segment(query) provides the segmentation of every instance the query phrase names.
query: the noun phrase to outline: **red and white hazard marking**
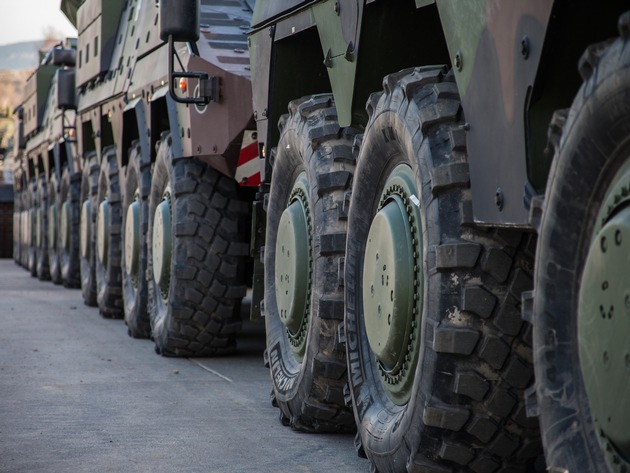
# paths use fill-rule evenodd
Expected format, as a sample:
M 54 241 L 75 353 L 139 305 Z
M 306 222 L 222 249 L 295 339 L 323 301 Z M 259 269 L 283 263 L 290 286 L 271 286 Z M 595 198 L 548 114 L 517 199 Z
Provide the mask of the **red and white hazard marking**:
M 235 176 L 235 180 L 242 186 L 256 186 L 260 185 L 261 179 L 261 171 L 262 161 L 259 157 L 258 152 L 257 131 L 246 130 L 244 134 L 238 163 Z

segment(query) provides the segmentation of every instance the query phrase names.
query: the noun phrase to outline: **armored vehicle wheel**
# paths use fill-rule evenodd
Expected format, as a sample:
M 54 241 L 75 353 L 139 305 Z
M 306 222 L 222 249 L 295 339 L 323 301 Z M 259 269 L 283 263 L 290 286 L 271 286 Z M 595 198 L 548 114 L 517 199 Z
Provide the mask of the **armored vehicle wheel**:
M 129 155 L 123 200 L 122 280 L 125 321 L 127 325 L 129 336 L 140 338 L 148 338 L 150 334 L 150 323 L 147 308 L 148 292 L 146 276 L 147 260 L 148 199 L 151 185 L 151 164 L 149 159 L 142 159 L 139 143 L 132 144 Z
M 103 150 L 103 154 L 99 175 L 97 201 L 95 234 L 95 266 L 97 301 L 100 314 L 105 317 L 119 317 L 123 315 L 121 257 L 121 236 L 122 214 L 121 195 L 119 179 L 119 172 L 115 147 L 109 146 Z
M 97 306 L 96 292 L 95 257 L 95 230 L 99 168 L 97 157 L 95 152 L 91 152 L 85 155 L 81 181 L 81 203 L 80 226 L 80 267 L 82 296 L 86 305 L 93 306 Z
M 630 404 L 626 398 L 630 389 L 630 349 L 627 341 L 630 330 L 630 250 L 630 39 L 630 13 L 621 17 L 619 24 L 622 37 L 610 45 L 595 45 L 589 48 L 580 61 L 580 71 L 585 81 L 569 111 L 556 113 L 551 129 L 551 140 L 558 145 L 547 192 L 536 264 L 534 311 L 534 346 L 538 404 L 541 427 L 547 462 L 551 471 L 630 472 Z M 564 133 L 557 137 L 564 122 Z
M 81 287 L 80 260 L 80 247 L 81 183 L 82 175 L 78 173 L 70 174 L 68 167 L 64 167 L 62 173 L 59 196 L 59 223 L 58 240 L 59 256 L 63 286 L 70 288 L 76 288 Z
M 157 159 L 154 166 L 149 203 L 148 268 L 149 309 L 152 335 L 158 353 L 171 356 L 206 356 L 231 352 L 235 346 L 235 337 L 241 328 L 240 307 L 247 288 L 249 253 L 249 228 L 251 211 L 247 202 L 239 197 L 239 191 L 235 182 L 194 158 L 173 159 L 171 133 L 163 133 L 158 145 Z
M 31 209 L 33 199 L 28 185 L 22 192 L 22 207 L 20 223 L 20 230 L 21 246 L 20 259 L 22 267 L 27 270 L 29 269 L 30 247 L 30 231 Z
M 57 177 L 53 171 L 47 187 L 48 195 L 47 230 L 47 238 L 50 278 L 54 284 L 62 284 L 60 259 L 58 242 L 60 209 L 58 189 L 59 187 Z
M 360 454 L 365 453 L 377 472 L 416 472 L 525 471 L 541 452 L 537 422 L 525 418 L 523 390 L 532 381 L 531 348 L 526 340 L 530 326 L 522 322 L 519 311 L 521 290 L 529 288 L 533 245 L 528 236 L 518 232 L 475 228 L 472 224 L 464 125 L 455 78 L 443 68 L 429 67 L 402 71 L 384 78 L 384 93 L 371 95 L 367 108 L 370 116 L 359 155 L 350 204 L 345 272 L 346 304 L 345 334 L 349 369 L 348 379 L 358 428 L 357 445 Z
M 354 418 L 344 402 L 343 389 L 346 382 L 345 352 L 337 342 L 338 326 L 343 318 L 343 265 L 346 231 L 346 194 L 350 189 L 355 162 L 352 150 L 354 131 L 340 129 L 332 96 L 327 94 L 303 98 L 289 103 L 289 114 L 280 120 L 281 135 L 275 158 L 267 215 L 265 259 L 265 315 L 268 359 L 273 385 L 274 401 L 281 410 L 281 420 L 295 429 L 306 431 L 341 431 L 354 430 Z
M 37 178 L 32 178 L 29 185 L 30 203 L 28 214 L 27 234 L 28 246 L 28 268 L 32 277 L 37 277 L 37 234 L 38 210 L 40 205 L 39 201 L 38 186 Z
M 40 173 L 37 182 L 37 204 L 38 202 L 36 217 L 36 272 L 38 279 L 45 281 L 50 280 L 49 252 L 48 249 L 48 186 L 44 173 Z
M 14 200 L 13 228 L 13 259 L 16 264 L 21 264 L 20 256 L 21 242 L 21 228 L 22 196 L 22 191 L 16 189 Z

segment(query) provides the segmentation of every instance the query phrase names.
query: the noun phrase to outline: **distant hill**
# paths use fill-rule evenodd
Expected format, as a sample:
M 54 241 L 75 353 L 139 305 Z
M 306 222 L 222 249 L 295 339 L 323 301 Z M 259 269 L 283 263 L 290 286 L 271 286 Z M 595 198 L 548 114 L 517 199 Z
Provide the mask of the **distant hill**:
M 39 60 L 38 50 L 42 45 L 44 41 L 28 41 L 26 42 L 22 42 L 0 46 L 0 70 L 8 70 L 13 71 L 29 69 L 33 69 L 36 67 Z

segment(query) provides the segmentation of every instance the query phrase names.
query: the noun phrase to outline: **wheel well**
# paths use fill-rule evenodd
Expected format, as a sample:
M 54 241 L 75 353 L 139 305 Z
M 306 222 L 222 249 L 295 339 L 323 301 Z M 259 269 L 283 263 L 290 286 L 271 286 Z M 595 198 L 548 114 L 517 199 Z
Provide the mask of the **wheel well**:
M 160 138 L 162 132 L 170 130 L 169 116 L 166 98 L 162 97 L 152 102 L 150 108 L 150 128 L 151 132 L 150 143 L 151 163 L 155 162 L 157 154 L 156 148 L 156 144 Z M 178 129 L 172 131 L 172 133 L 180 134 Z
M 85 157 L 89 152 L 94 151 L 96 147 L 94 139 L 94 132 L 91 121 L 88 120 L 81 123 L 81 148 L 83 152 L 83 157 Z
M 618 36 L 617 21 L 620 15 L 628 9 L 627 2 L 618 0 L 603 3 L 597 7 L 597 14 L 592 13 L 593 5 L 591 1 L 582 0 L 577 2 L 555 1 L 548 27 L 540 63 L 531 95 L 526 120 L 528 171 L 529 179 L 536 191 L 540 193 L 544 190 L 553 155 L 553 149 L 547 146 L 547 129 L 554 111 L 570 107 L 582 83 L 578 68 L 579 59 L 588 46 Z
M 287 105 L 292 100 L 313 94 L 331 92 L 331 86 L 326 68 L 323 63 L 324 58 L 318 33 L 316 27 L 311 27 L 298 34 L 275 41 L 272 60 L 274 63 L 270 79 L 269 104 L 271 108 L 271 113 L 268 117 L 270 125 L 269 135 L 270 141 L 268 148 L 276 145 L 279 139 L 280 132 L 276 126 L 281 116 L 287 112 Z
M 122 166 L 127 166 L 129 159 L 129 152 L 132 142 L 139 139 L 138 121 L 136 115 L 135 109 L 131 109 L 123 112 L 123 124 L 122 151 L 121 160 Z
M 414 1 L 395 2 L 383 1 L 365 5 L 357 62 L 357 70 L 352 109 L 352 124 L 366 126 L 368 118 L 365 108 L 366 101 L 371 93 L 382 89 L 383 78 L 388 74 L 410 67 L 438 64 L 450 65 L 450 58 L 436 5 L 432 4 L 417 9 Z

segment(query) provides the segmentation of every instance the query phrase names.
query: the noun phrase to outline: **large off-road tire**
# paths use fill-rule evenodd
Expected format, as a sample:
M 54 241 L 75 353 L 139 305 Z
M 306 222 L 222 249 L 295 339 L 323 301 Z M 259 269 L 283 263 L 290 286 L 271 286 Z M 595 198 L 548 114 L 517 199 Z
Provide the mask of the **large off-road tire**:
M 122 226 L 122 199 L 120 186 L 119 171 L 115 146 L 109 146 L 103 150 L 98 183 L 95 247 L 96 251 L 95 266 L 97 301 L 100 314 L 105 317 L 116 318 L 123 316 L 122 282 L 121 260 L 122 244 L 121 230 Z
M 24 269 L 29 270 L 30 244 L 30 230 L 31 208 L 33 199 L 30 190 L 30 186 L 26 185 L 22 192 L 22 206 L 20 224 L 20 232 L 21 244 L 20 259 L 21 265 Z
M 64 167 L 62 172 L 59 195 L 60 217 L 60 223 L 58 237 L 59 258 L 63 285 L 68 288 L 81 288 L 80 243 L 81 194 L 82 173 L 76 173 L 70 174 L 68 167 Z
M 47 281 L 51 278 L 50 273 L 48 243 L 48 184 L 44 173 L 40 173 L 37 182 L 37 202 L 36 227 L 36 274 L 38 278 L 43 281 Z
M 149 214 L 148 202 L 151 186 L 151 163 L 148 157 L 143 158 L 140 146 L 137 142 L 132 144 L 129 154 L 129 162 L 127 166 L 122 207 L 123 211 L 122 274 L 122 283 L 124 307 L 124 316 L 129 335 L 136 338 L 148 338 L 150 334 L 150 322 L 147 309 L 148 297 L 148 288 L 146 276 L 147 262 L 147 234 Z
M 22 200 L 22 195 L 23 191 L 16 189 L 14 200 L 13 227 L 13 259 L 16 264 L 21 264 L 20 252 L 21 248 L 21 222 Z
M 281 137 L 276 151 L 267 212 L 265 259 L 265 317 L 268 361 L 273 385 L 273 399 L 281 411 L 281 421 L 295 429 L 305 431 L 354 431 L 354 418 L 344 402 L 343 389 L 346 383 L 345 349 L 338 342 L 337 330 L 343 319 L 343 263 L 345 248 L 347 209 L 346 195 L 350 188 L 355 164 L 352 148 L 355 131 L 340 129 L 332 96 L 325 94 L 295 100 L 289 104 L 289 113 L 280 120 Z
M 29 185 L 30 202 L 28 214 L 27 232 L 28 248 L 28 269 L 32 277 L 37 277 L 37 258 L 38 254 L 37 247 L 37 243 L 38 211 L 40 204 L 38 189 L 38 183 L 37 178 L 31 178 L 31 181 Z
M 537 251 L 534 300 L 534 347 L 538 405 L 545 453 L 550 472 L 630 472 L 630 404 L 627 399 L 630 386 L 630 352 L 628 341 L 630 330 L 630 209 L 630 12 L 621 17 L 619 24 L 622 37 L 613 42 L 590 46 L 579 63 L 584 82 L 569 111 L 557 112 L 550 128 L 550 139 L 557 147 L 545 199 L 545 206 Z
M 519 309 L 521 292 L 531 287 L 532 237 L 521 232 L 476 228 L 472 223 L 464 122 L 454 75 L 439 67 L 423 67 L 386 76 L 383 93 L 371 95 L 367 108 L 370 118 L 362 142 L 355 174 L 349 214 L 345 274 L 346 302 L 345 336 L 349 366 L 348 380 L 358 429 L 356 446 L 369 457 L 375 472 L 468 472 L 527 471 L 541 451 L 537 422 L 525 417 L 523 390 L 532 380 L 531 347 L 527 339 L 530 326 L 521 320 Z
M 170 356 L 210 356 L 234 351 L 236 342 L 235 337 L 242 325 L 240 313 L 241 301 L 246 294 L 249 264 L 249 241 L 251 210 L 247 201 L 241 198 L 235 182 L 194 158 L 173 159 L 171 133 L 163 133 L 157 149 L 157 156 L 153 171 L 149 206 L 148 261 L 149 308 L 152 334 L 157 353 Z
M 59 201 L 59 192 L 58 194 L 59 184 L 55 172 L 53 171 L 47 186 L 48 196 L 47 227 L 47 239 L 48 249 L 49 269 L 51 281 L 55 284 L 60 284 L 62 283 L 59 247 L 60 210 Z
M 95 152 L 89 152 L 84 158 L 81 182 L 81 203 L 80 226 L 80 268 L 82 296 L 86 305 L 91 306 L 97 306 L 95 266 L 96 252 L 95 244 L 97 199 L 99 171 L 100 169 Z

